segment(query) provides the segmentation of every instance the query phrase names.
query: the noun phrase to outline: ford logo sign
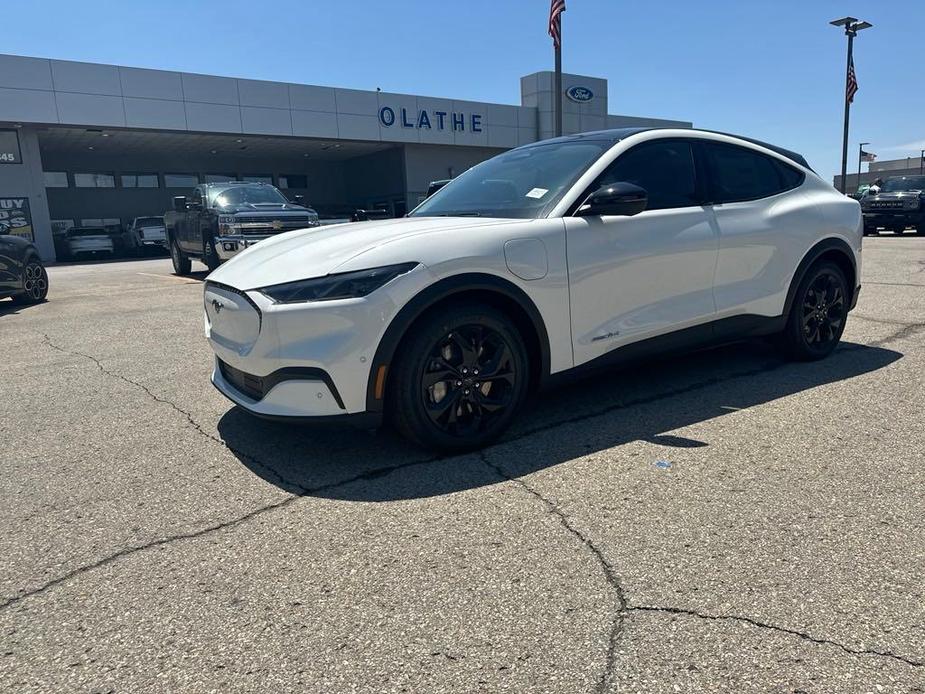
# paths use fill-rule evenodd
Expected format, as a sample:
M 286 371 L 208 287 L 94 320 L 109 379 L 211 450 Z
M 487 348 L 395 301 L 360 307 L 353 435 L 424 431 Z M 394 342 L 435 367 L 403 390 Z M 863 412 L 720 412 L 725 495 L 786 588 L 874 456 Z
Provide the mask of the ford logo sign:
M 574 102 L 583 103 L 591 101 L 595 97 L 592 91 L 586 87 L 580 86 L 573 86 L 568 89 L 566 93 L 567 97 Z

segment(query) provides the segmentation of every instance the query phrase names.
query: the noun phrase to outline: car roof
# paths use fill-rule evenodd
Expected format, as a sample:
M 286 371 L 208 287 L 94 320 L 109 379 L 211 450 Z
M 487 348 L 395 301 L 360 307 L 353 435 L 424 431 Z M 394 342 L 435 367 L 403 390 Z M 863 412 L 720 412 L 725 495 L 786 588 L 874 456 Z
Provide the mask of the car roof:
M 639 133 L 667 130 L 676 130 L 676 128 L 638 127 L 628 127 L 587 132 L 564 136 L 550 139 L 524 146 L 526 148 L 542 144 L 584 140 L 617 142 Z M 701 133 L 721 135 L 738 139 L 773 151 L 807 169 L 812 170 L 806 159 L 800 154 L 791 150 L 756 139 L 726 132 L 701 129 L 683 128 L 692 133 Z

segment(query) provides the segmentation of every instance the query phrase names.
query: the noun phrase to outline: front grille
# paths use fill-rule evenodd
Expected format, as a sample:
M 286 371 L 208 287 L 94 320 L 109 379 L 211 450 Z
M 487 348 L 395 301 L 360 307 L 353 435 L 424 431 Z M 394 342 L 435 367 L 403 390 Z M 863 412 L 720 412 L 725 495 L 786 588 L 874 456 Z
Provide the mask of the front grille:
M 879 201 L 870 203 L 869 208 L 872 209 L 902 209 L 905 204 L 901 201 Z
M 254 400 L 261 400 L 265 394 L 264 379 L 242 371 L 227 364 L 223 361 L 219 359 L 219 364 L 223 377 L 229 382 L 238 390 L 245 395 Z
M 271 224 L 276 220 L 288 226 L 295 226 L 301 224 L 307 224 L 309 221 L 309 215 L 289 216 L 282 217 L 273 215 L 250 215 L 237 218 L 237 221 L 241 223 L 254 223 Z

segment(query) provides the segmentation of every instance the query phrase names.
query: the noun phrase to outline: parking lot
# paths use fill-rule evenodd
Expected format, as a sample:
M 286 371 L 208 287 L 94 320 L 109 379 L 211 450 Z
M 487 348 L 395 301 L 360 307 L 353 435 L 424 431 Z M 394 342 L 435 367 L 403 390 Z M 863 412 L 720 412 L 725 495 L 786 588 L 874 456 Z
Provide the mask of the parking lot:
M 833 357 L 815 365 L 783 362 L 765 342 L 736 345 L 632 368 L 542 395 L 501 442 L 477 454 L 436 458 L 389 434 L 311 428 L 258 421 L 235 409 L 208 382 L 212 354 L 202 335 L 201 278 L 176 278 L 165 259 L 50 268 L 49 302 L 23 309 L 0 302 L 0 439 L 3 443 L 0 482 L 0 690 L 14 692 L 477 692 L 925 692 L 925 238 L 865 238 L 861 300 Z

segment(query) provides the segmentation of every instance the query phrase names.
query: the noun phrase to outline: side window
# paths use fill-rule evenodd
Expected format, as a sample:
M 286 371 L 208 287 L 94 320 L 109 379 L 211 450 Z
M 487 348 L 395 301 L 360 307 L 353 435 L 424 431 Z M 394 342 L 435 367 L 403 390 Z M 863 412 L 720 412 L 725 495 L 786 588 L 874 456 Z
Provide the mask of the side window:
M 711 183 L 711 200 L 717 204 L 753 200 L 771 196 L 798 186 L 803 181 L 803 174 L 772 158 L 751 150 L 733 145 L 713 143 L 704 143 L 709 167 Z
M 688 142 L 665 140 L 641 144 L 620 155 L 601 176 L 596 183 L 597 187 L 618 182 L 629 182 L 644 188 L 648 194 L 648 210 L 677 208 L 699 205 L 692 149 Z

